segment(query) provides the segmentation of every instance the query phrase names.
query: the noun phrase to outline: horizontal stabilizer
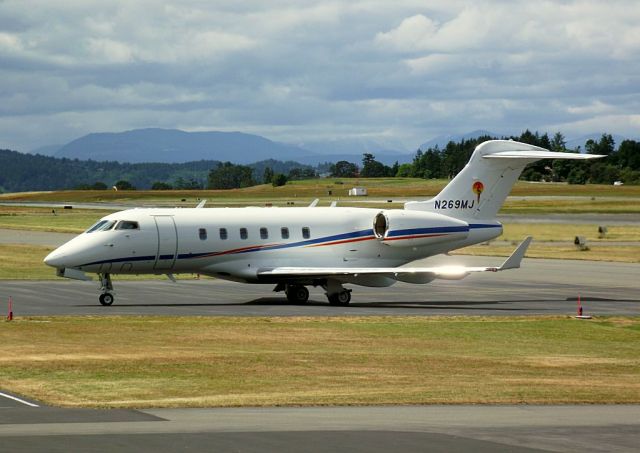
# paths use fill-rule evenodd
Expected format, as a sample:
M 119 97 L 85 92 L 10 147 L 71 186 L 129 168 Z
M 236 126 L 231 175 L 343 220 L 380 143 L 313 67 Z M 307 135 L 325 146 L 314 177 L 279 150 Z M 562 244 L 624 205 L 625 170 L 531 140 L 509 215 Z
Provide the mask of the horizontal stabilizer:
M 522 260 L 532 240 L 532 236 L 528 236 L 516 249 L 510 256 L 500 267 L 498 270 L 505 270 L 519 268 Z
M 520 151 L 508 151 L 496 152 L 484 155 L 483 158 L 490 159 L 533 159 L 537 160 L 544 159 L 559 159 L 582 160 L 601 158 L 607 156 L 601 155 L 587 154 L 573 153 L 555 152 L 544 150 L 527 150 L 523 151 L 519 150 Z

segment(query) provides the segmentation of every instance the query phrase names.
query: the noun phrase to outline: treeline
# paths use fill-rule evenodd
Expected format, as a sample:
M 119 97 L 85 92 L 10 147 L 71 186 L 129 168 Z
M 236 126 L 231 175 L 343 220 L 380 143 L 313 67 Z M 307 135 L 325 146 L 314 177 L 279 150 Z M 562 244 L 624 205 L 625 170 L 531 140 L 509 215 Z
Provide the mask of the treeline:
M 501 137 L 530 144 L 558 152 L 584 152 L 594 154 L 606 155 L 608 158 L 590 161 L 542 160 L 529 165 L 522 173 L 521 179 L 533 181 L 566 182 L 573 184 L 595 183 L 600 184 L 611 184 L 618 181 L 628 184 L 640 184 L 640 142 L 624 139 L 616 151 L 614 138 L 609 134 L 603 134 L 599 140 L 590 140 L 585 143 L 585 150 L 567 148 L 564 136 L 559 131 L 551 139 L 546 133 L 542 135 L 527 130 L 519 136 Z M 387 166 L 375 160 L 375 156 L 364 153 L 361 167 L 346 161 L 340 161 L 330 166 L 330 175 L 336 177 L 414 177 L 428 179 L 449 179 L 455 176 L 466 164 L 476 146 L 486 141 L 495 139 L 500 137 L 483 136 L 475 139 L 448 143 L 444 149 L 432 148 L 425 150 L 418 150 L 412 162 L 399 165 Z
M 119 190 L 148 189 L 160 190 L 165 189 L 199 189 L 211 187 L 211 171 L 225 164 L 217 161 L 206 160 L 184 163 L 121 163 L 113 161 L 99 162 L 90 160 L 82 161 L 77 159 L 57 158 L 48 156 L 25 154 L 9 150 L 0 150 L 0 192 L 12 192 L 46 190 L 84 189 L 103 190 L 116 186 Z M 250 178 L 245 181 L 248 185 L 262 183 L 266 167 L 273 173 L 286 175 L 292 179 L 315 175 L 315 170 L 311 167 L 290 161 L 267 160 L 246 166 L 249 170 Z
M 130 163 L 86 161 L 20 153 L 8 150 L 0 150 L 0 192 L 11 192 L 42 190 L 85 189 L 103 190 L 115 186 L 120 190 L 143 189 L 163 190 L 170 189 L 224 189 L 246 187 L 264 183 L 283 186 L 287 181 L 317 177 L 319 172 L 335 177 L 387 177 L 452 178 L 465 166 L 476 146 L 483 142 L 497 137 L 484 136 L 473 140 L 451 141 L 442 150 L 437 147 L 417 151 L 412 162 L 388 166 L 376 161 L 374 154 L 365 153 L 360 166 L 348 161 L 321 164 L 316 168 L 290 161 L 284 162 L 272 159 L 246 165 L 206 160 L 184 163 Z M 640 184 L 640 142 L 625 139 L 617 148 L 611 135 L 603 134 L 599 140 L 589 140 L 583 149 L 568 149 L 563 134 L 557 133 L 552 137 L 527 130 L 519 136 L 505 137 L 559 152 L 583 152 L 607 155 L 606 159 L 583 161 L 543 160 L 530 165 L 524 171 L 520 179 L 539 181 L 567 182 L 573 184 L 597 183 L 608 184 L 618 181 L 628 184 Z

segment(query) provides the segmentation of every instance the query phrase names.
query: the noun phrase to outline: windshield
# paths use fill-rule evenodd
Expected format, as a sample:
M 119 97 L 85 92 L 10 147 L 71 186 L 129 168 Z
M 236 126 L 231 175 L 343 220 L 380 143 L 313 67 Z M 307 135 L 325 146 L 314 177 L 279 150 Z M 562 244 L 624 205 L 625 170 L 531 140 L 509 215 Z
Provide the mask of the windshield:
M 138 222 L 132 221 L 128 221 L 124 220 L 126 221 L 120 221 L 117 225 L 115 229 L 118 230 L 135 230 L 139 229 L 139 227 Z
M 94 225 L 86 231 L 86 233 L 90 233 L 98 231 L 105 231 L 110 230 L 114 226 L 116 222 L 112 220 L 101 220 Z

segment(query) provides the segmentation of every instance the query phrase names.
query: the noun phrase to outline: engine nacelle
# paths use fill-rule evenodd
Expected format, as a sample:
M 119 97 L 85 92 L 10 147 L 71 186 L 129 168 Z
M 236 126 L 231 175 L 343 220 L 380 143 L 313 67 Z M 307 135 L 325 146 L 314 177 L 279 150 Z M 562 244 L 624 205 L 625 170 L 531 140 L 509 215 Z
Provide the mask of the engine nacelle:
M 420 211 L 394 210 L 385 210 L 377 214 L 373 221 L 373 230 L 376 237 L 384 244 L 395 247 L 409 247 L 422 246 L 464 239 L 469 235 L 469 224 L 463 221 L 437 213 Z

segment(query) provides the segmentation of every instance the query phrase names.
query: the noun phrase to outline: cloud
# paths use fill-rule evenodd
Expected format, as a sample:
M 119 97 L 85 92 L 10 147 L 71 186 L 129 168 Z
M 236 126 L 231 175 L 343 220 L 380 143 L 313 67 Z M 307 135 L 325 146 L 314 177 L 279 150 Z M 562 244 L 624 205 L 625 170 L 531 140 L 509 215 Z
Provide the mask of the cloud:
M 528 2 L 407 0 L 330 0 L 326 1 L 292 0 L 229 2 L 130 0 L 107 2 L 96 0 L 50 0 L 35 7 L 27 2 L 5 1 L 0 4 L 0 146 L 23 150 L 55 142 L 68 141 L 89 132 L 147 127 L 177 127 L 189 130 L 221 129 L 260 133 L 274 139 L 296 141 L 375 136 L 407 143 L 410 149 L 436 135 L 482 129 L 515 134 L 524 129 L 560 128 L 569 136 L 588 128 L 637 137 L 637 116 L 640 111 L 640 7 L 635 1 L 601 2 L 582 0 Z

